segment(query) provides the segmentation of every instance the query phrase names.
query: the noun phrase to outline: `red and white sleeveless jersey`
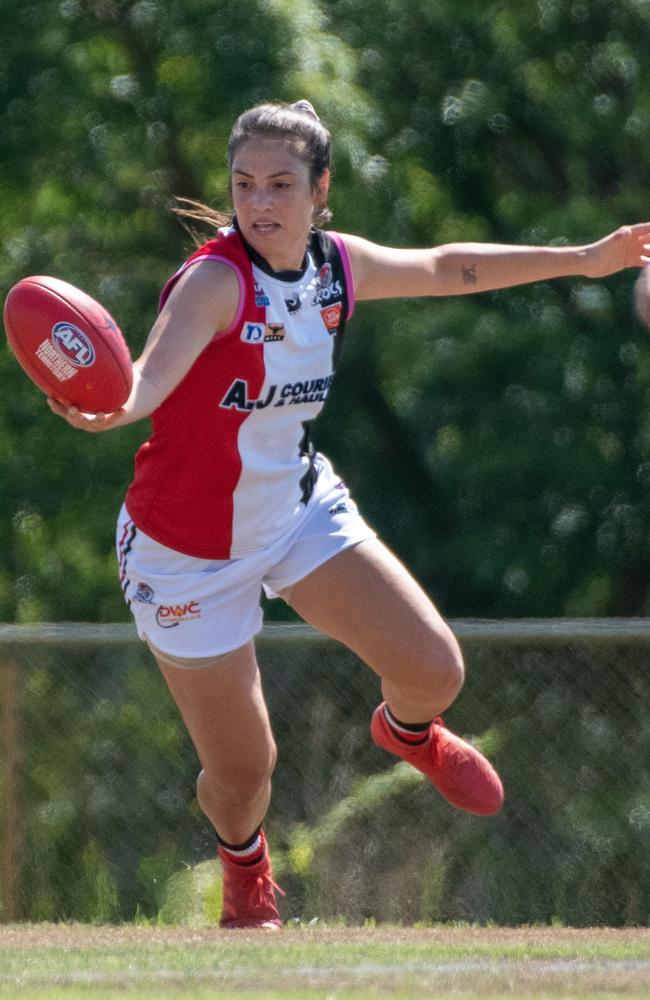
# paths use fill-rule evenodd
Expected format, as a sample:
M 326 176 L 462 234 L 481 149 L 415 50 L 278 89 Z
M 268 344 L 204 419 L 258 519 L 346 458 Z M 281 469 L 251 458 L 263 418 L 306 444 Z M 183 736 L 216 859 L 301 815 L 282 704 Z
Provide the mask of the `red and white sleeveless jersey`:
M 161 544 L 198 559 L 234 559 L 261 549 L 289 531 L 303 515 L 312 493 L 318 494 L 319 465 L 309 439 L 309 423 L 318 415 L 328 395 L 346 321 L 353 311 L 353 288 L 347 252 L 339 235 L 313 229 L 302 271 L 275 273 L 232 227 L 197 250 L 163 288 L 161 307 L 179 276 L 197 261 L 208 259 L 223 261 L 234 268 L 240 283 L 240 305 L 231 326 L 206 347 L 183 380 L 152 415 L 152 436 L 136 453 L 135 476 L 126 496 L 126 507 L 136 526 Z

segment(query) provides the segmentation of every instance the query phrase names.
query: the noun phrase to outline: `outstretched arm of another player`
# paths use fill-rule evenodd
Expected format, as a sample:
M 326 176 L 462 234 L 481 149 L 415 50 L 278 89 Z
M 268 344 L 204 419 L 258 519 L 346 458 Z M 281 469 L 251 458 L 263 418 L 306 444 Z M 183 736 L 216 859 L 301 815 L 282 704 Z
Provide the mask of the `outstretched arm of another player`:
M 128 400 L 121 409 L 109 414 L 88 415 L 48 397 L 48 404 L 51 410 L 75 428 L 95 433 L 130 424 L 150 415 L 182 380 L 202 351 L 219 332 L 227 329 L 235 316 L 239 301 L 239 282 L 232 268 L 221 262 L 206 260 L 197 263 L 180 277 L 152 328 L 141 356 L 133 365 L 133 387 Z
M 355 291 L 359 299 L 376 299 L 392 297 L 435 296 L 457 295 L 487 291 L 561 277 L 576 276 L 600 278 L 629 267 L 641 267 L 650 262 L 650 222 L 631 226 L 623 226 L 598 241 L 580 246 L 524 246 L 481 243 L 455 243 L 429 249 L 398 249 L 380 246 L 354 236 L 343 236 L 350 255 L 355 278 Z

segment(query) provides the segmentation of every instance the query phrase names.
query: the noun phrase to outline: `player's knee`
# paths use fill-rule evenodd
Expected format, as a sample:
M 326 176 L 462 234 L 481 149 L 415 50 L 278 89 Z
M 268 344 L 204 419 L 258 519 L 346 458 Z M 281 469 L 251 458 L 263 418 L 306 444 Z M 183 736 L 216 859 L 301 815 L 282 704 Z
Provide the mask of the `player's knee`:
M 453 637 L 453 642 L 449 644 L 442 662 L 440 669 L 443 678 L 442 683 L 449 694 L 455 698 L 460 691 L 464 683 L 465 675 L 465 670 L 463 656 L 455 637 Z
M 236 751 L 233 755 L 232 767 L 227 764 L 219 767 L 205 768 L 200 772 L 197 781 L 197 799 L 202 810 L 210 815 L 212 802 L 228 803 L 234 808 L 245 808 L 251 803 L 255 802 L 268 787 L 276 763 L 277 755 L 276 744 L 272 744 L 263 758 L 248 766 L 243 766 L 237 759 Z
M 439 696 L 443 696 L 451 702 L 458 694 L 463 686 L 465 674 L 464 662 L 460 646 L 450 629 L 443 637 L 437 636 L 436 642 L 432 643 L 427 660 L 427 686 Z
M 384 674 L 384 680 L 394 688 L 399 688 L 403 697 L 412 700 L 417 697 L 424 703 L 430 702 L 451 704 L 458 694 L 464 682 L 464 666 L 463 657 L 458 643 L 454 635 L 448 627 L 442 629 L 438 626 L 436 630 L 420 636 L 418 643 L 406 642 L 401 655 L 397 660 L 399 670 Z

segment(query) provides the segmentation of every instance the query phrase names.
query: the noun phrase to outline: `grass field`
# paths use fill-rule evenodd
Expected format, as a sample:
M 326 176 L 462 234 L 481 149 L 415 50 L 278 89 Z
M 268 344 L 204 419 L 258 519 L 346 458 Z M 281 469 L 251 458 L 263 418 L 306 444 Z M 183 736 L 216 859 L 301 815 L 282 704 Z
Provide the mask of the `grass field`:
M 650 929 L 635 930 L 542 928 L 503 929 L 466 927 L 414 928 L 295 927 L 278 934 L 133 926 L 99 927 L 76 925 L 14 925 L 0 927 L 0 998 L 32 1000 L 169 1000 L 191 996 L 197 1000 L 356 1000 L 411 1000 L 422 998 L 551 1000 L 614 1000 L 646 1000 L 650 995 Z

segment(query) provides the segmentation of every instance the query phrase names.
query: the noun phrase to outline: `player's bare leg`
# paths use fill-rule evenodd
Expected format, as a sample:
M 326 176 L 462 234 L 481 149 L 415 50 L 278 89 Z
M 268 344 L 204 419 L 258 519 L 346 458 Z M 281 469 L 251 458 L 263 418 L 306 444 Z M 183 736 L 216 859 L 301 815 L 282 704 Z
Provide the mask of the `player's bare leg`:
M 430 600 L 401 563 L 378 539 L 364 541 L 338 554 L 281 595 L 307 622 L 348 646 L 381 677 L 384 702 L 374 713 L 371 730 L 376 743 L 404 758 L 426 774 L 442 794 L 456 807 L 483 814 L 499 811 L 503 797 L 502 785 L 490 764 L 471 746 L 448 731 L 437 716 L 453 702 L 463 684 L 464 674 L 462 655 L 455 637 Z
M 347 549 L 318 568 L 281 595 L 305 621 L 349 647 L 382 678 L 382 693 L 399 718 L 406 722 L 416 723 L 439 714 L 453 702 L 463 684 L 464 672 L 462 655 L 456 638 L 431 601 L 399 560 L 378 539 L 370 539 Z
M 221 927 L 274 929 L 280 926 L 275 897 L 269 854 L 261 825 L 268 807 L 276 750 L 262 688 L 254 647 L 252 642 L 236 650 L 210 661 L 175 660 L 159 654 L 156 658 L 194 744 L 202 766 L 197 785 L 198 802 L 213 825 L 220 840 L 219 853 L 224 873 L 224 896 Z
M 216 659 L 213 665 L 190 669 L 171 665 L 160 657 L 156 658 L 196 749 L 202 768 L 198 783 L 199 804 L 221 837 L 229 842 L 237 843 L 248 837 L 264 818 L 270 797 L 271 777 L 276 758 L 276 750 L 262 688 L 254 647 L 252 642 Z

